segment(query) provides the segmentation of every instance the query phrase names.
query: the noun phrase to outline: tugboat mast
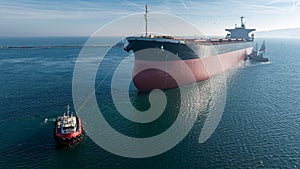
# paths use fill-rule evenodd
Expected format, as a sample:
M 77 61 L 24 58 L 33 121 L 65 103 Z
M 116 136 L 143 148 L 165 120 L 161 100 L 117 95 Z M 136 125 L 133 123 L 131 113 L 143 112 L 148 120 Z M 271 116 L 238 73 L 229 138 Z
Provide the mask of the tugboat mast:
M 68 103 L 67 108 L 67 115 L 71 114 L 70 113 L 70 105 Z
M 145 16 L 144 14 L 145 20 L 145 24 L 146 22 L 145 27 L 145 34 L 146 38 L 147 36 L 148 32 L 147 34 L 148 29 L 147 31 L 148 27 L 148 15 L 149 9 L 148 11 L 148 6 L 146 3 L 145 8 Z

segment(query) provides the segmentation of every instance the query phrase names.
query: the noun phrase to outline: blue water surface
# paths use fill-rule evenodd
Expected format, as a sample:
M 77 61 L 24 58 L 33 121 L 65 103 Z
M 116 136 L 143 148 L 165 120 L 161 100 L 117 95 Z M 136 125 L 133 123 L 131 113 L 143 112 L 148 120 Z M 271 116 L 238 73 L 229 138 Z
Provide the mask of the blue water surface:
M 300 168 L 300 80 L 300 56 L 299 39 L 266 39 L 268 52 L 264 55 L 272 60 L 268 63 L 251 63 L 247 61 L 239 65 L 226 73 L 228 86 L 225 109 L 221 120 L 214 134 L 203 144 L 198 144 L 198 138 L 204 120 L 200 116 L 189 134 L 174 148 L 157 156 L 139 159 L 126 158 L 115 155 L 104 150 L 87 137 L 84 143 L 73 148 L 57 149 L 53 136 L 54 119 L 63 113 L 66 104 L 72 104 L 72 80 L 74 65 L 82 48 L 58 48 L 0 49 L 0 126 L 2 130 L 0 138 L 0 168 L 58 168 L 62 167 L 91 168 Z M 103 98 L 102 107 L 106 113 L 106 118 L 120 131 L 136 137 L 148 137 L 159 133 L 177 118 L 170 113 L 177 104 L 172 104 L 167 110 L 164 118 L 160 119 L 160 123 L 142 126 L 139 131 L 135 130 L 136 124 L 118 122 L 122 120 L 110 106 L 112 104 L 109 95 L 110 88 L 104 85 L 101 89 L 96 91 L 97 96 Z M 87 39 L 86 37 L 60 37 L 58 38 L 3 38 L 0 42 L 0 46 L 83 45 Z M 142 109 L 149 107 L 146 94 L 139 94 L 132 85 L 129 89 L 133 104 Z M 121 48 L 116 48 L 108 54 L 116 59 L 107 59 L 106 67 L 114 67 L 119 61 L 117 57 L 127 55 Z M 105 73 L 98 72 L 96 84 L 104 77 Z M 166 93 L 173 97 L 172 91 Z M 107 47 L 100 47 L 105 51 Z M 47 118 L 48 122 L 43 121 Z

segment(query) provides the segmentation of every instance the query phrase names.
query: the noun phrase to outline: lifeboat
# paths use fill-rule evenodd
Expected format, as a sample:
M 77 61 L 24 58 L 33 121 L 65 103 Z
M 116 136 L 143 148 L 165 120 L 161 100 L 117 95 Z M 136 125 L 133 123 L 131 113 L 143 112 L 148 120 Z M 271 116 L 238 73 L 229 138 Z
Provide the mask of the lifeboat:
M 58 117 L 55 122 L 54 134 L 54 138 L 58 145 L 67 146 L 69 146 L 82 142 L 84 138 L 85 134 L 85 133 L 82 127 L 82 122 L 80 118 L 75 114 L 72 112 L 70 112 L 70 107 L 68 104 L 67 109 L 67 111 L 61 116 Z

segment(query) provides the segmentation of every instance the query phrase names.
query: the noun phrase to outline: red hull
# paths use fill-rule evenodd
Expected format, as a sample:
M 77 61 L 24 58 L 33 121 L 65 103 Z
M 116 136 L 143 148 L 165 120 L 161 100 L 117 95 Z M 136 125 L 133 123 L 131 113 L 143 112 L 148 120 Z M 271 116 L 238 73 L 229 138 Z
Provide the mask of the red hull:
M 204 57 L 195 59 L 183 60 L 169 61 L 163 62 L 151 61 L 147 61 L 139 60 L 135 59 L 135 63 L 133 73 L 133 81 L 136 87 L 140 91 L 149 91 L 155 89 L 167 89 L 190 84 L 195 82 L 206 80 L 211 77 L 221 73 L 243 61 L 245 57 L 249 54 L 252 48 L 244 49 L 221 54 L 214 56 Z M 181 69 L 187 65 L 189 69 Z M 165 72 L 171 72 L 172 76 Z M 193 77 L 191 79 L 191 72 Z M 177 83 L 179 80 L 180 84 Z
M 54 135 L 55 140 L 59 145 L 68 146 L 78 143 L 82 142 L 84 138 L 85 133 L 82 127 L 82 123 L 80 118 L 76 117 L 78 118 L 79 126 L 78 130 L 76 132 L 68 134 L 64 134 L 60 133 L 58 128 L 57 127 L 57 121 L 55 122 Z

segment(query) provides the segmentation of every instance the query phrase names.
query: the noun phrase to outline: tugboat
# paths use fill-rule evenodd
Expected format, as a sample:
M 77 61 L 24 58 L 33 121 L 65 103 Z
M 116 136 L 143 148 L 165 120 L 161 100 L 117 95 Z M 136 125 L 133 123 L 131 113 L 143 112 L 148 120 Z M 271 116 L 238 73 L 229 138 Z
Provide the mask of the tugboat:
M 67 111 L 61 116 L 58 117 L 55 122 L 54 134 L 54 138 L 58 145 L 63 146 L 71 146 L 78 143 L 82 142 L 84 138 L 85 133 L 82 127 L 82 122 L 80 118 L 75 114 L 72 112 L 70 112 L 70 107 L 68 104 L 67 109 Z
M 256 44 L 256 45 L 252 50 L 252 51 L 246 58 L 246 60 L 249 60 L 259 62 L 268 62 L 269 60 L 268 58 L 264 58 L 263 55 L 264 54 L 266 50 L 265 41 L 263 41 L 263 43 L 258 51 L 258 44 Z

